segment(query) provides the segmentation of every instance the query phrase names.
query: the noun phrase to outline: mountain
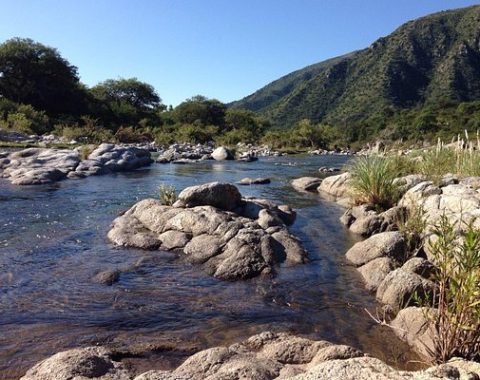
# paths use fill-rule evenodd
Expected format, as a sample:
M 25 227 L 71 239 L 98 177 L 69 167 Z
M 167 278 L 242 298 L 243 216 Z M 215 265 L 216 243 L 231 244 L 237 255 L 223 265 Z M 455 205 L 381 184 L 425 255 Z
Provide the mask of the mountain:
M 406 109 L 444 103 L 448 104 L 480 100 L 480 5 L 466 8 L 445 11 L 426 16 L 404 24 L 387 37 L 380 38 L 367 48 L 309 66 L 280 78 L 241 100 L 231 103 L 230 107 L 251 109 L 269 117 L 276 126 L 290 126 L 302 119 L 307 118 L 316 123 L 323 122 L 339 125 L 365 120 L 379 114 L 391 114 Z

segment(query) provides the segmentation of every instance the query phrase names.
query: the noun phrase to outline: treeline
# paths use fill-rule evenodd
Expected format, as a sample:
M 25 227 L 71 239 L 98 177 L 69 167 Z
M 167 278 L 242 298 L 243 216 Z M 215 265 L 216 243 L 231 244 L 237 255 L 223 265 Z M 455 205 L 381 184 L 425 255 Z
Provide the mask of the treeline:
M 203 143 L 214 140 L 226 144 L 235 144 L 239 142 L 254 143 L 259 141 L 270 125 L 266 118 L 260 117 L 253 112 L 239 109 L 227 109 L 226 105 L 216 100 L 198 96 L 190 98 L 174 108 L 165 106 L 157 92 L 150 84 L 142 82 L 135 78 L 123 79 L 108 79 L 90 88 L 80 82 L 77 69 L 61 56 L 57 50 L 28 39 L 14 38 L 0 45 L 0 129 L 35 134 L 53 133 L 71 140 L 84 140 L 88 142 L 113 141 L 124 142 L 138 142 L 155 141 L 161 144 L 176 142 Z
M 159 144 L 166 145 L 175 142 L 202 143 L 213 141 L 219 144 L 234 145 L 240 142 L 257 144 L 264 143 L 276 149 L 288 148 L 301 149 L 333 148 L 351 146 L 355 148 L 378 138 L 388 141 L 401 141 L 413 144 L 427 140 L 433 141 L 440 136 L 445 142 L 466 129 L 475 133 L 480 127 L 480 100 L 463 103 L 443 102 L 405 110 L 388 107 L 378 108 L 362 118 L 329 125 L 324 123 L 314 124 L 306 118 L 287 128 L 275 128 L 268 118 L 251 111 L 229 107 L 220 101 L 196 95 L 173 108 L 165 106 L 154 87 L 135 78 L 123 79 L 108 79 L 90 88 L 80 82 L 77 69 L 61 56 L 57 50 L 28 39 L 13 38 L 0 45 L 0 129 L 35 134 L 51 133 L 81 142 L 97 142 L 110 141 L 131 143 L 155 141 Z

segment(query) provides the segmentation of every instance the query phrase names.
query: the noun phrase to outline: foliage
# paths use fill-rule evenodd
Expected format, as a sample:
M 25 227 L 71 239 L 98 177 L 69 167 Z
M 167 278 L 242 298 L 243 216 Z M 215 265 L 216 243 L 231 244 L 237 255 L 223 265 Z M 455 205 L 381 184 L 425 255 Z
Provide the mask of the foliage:
M 60 56 L 57 50 L 28 39 L 15 38 L 7 41 L 0 45 L 0 96 L 9 99 L 14 102 L 29 105 L 38 110 L 44 110 L 50 115 L 56 115 L 64 113 L 71 113 L 78 114 L 82 109 L 85 93 L 80 85 L 76 67 Z
M 365 203 L 377 206 L 382 209 L 387 209 L 393 206 L 398 201 L 400 194 L 397 185 L 393 182 L 397 175 L 392 169 L 392 161 L 387 158 L 379 156 L 362 156 L 356 158 L 349 166 L 349 170 L 352 176 L 351 181 L 351 185 L 356 203 Z
M 79 123 L 71 124 L 60 124 L 55 126 L 54 133 L 59 136 L 63 136 L 68 140 L 73 140 L 86 143 L 114 142 L 115 140 L 111 131 L 101 127 L 98 123 L 98 119 L 94 119 L 89 116 L 82 116 Z
M 135 78 L 123 79 L 116 80 L 110 79 L 98 84 L 90 90 L 95 100 L 95 112 L 99 114 L 105 123 L 113 129 L 126 125 L 132 126 L 137 125 L 141 122 L 146 123 L 150 120 L 154 122 L 159 123 L 158 111 L 164 109 L 159 96 L 152 86 Z
M 439 183 L 441 179 L 445 174 L 450 173 L 463 177 L 470 176 L 480 176 L 480 139 L 477 131 L 477 142 L 473 142 L 469 141 L 467 132 L 465 140 L 458 139 L 456 146 L 445 147 L 443 143 L 439 140 L 436 149 L 429 151 L 423 155 L 419 166 L 420 172 L 436 183 Z
M 176 189 L 173 185 L 163 184 L 162 183 L 159 187 L 159 195 L 160 201 L 162 205 L 172 206 L 176 201 L 177 200 Z
M 426 210 L 421 206 L 410 207 L 405 216 L 398 224 L 398 229 L 406 239 L 407 247 L 407 251 L 411 257 L 415 257 L 423 248 L 423 242 L 424 236 L 427 226 Z
M 447 217 L 443 216 L 435 229 L 434 233 L 436 238 L 431 246 L 431 250 L 438 269 L 435 279 L 438 285 L 438 292 L 435 305 L 439 311 L 434 318 L 437 335 L 434 354 L 439 362 L 445 362 L 456 355 L 471 360 L 478 360 L 480 349 L 480 230 L 473 228 L 473 221 L 467 225 L 459 243 L 456 233 L 457 228 L 448 221 Z
M 45 112 L 35 110 L 31 105 L 17 104 L 13 104 L 13 108 L 8 112 L 3 113 L 3 117 L 0 121 L 0 128 L 12 131 L 22 132 L 28 134 L 42 134 L 49 131 L 49 119 Z

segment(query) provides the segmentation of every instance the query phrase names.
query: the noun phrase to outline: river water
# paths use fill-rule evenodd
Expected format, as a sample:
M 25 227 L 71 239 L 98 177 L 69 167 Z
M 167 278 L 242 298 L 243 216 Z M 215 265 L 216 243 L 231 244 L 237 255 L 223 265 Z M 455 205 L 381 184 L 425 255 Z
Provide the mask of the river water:
M 375 323 L 363 309 L 374 311 L 379 308 L 372 294 L 366 291 L 358 272 L 345 261 L 344 253 L 356 240 L 338 221 L 343 208 L 316 195 L 296 192 L 289 184 L 292 178 L 317 174 L 320 166 L 341 166 L 349 159 L 343 156 L 294 157 L 264 158 L 256 162 L 207 162 L 188 165 L 158 164 L 132 172 L 65 181 L 49 186 L 17 187 L 0 178 L 0 379 L 18 379 L 33 364 L 59 351 L 74 347 L 105 344 L 121 349 L 127 347 L 139 355 L 124 360 L 138 371 L 154 368 L 172 368 L 194 351 L 220 344 L 230 344 L 265 330 L 288 331 L 308 337 L 353 345 L 398 367 L 409 368 L 407 361 L 415 358 L 390 330 Z M 266 198 L 294 207 L 299 214 L 291 231 L 303 240 L 311 261 L 305 265 L 281 268 L 274 279 L 256 279 L 239 282 L 226 282 L 215 279 L 171 253 L 115 248 L 105 239 L 109 226 L 117 215 L 141 199 L 156 196 L 160 183 L 173 184 L 179 191 L 187 186 L 213 181 L 235 182 L 244 177 L 271 177 L 272 184 L 240 187 L 242 194 Z M 91 281 L 97 272 L 108 269 L 121 270 L 120 281 L 109 287 Z

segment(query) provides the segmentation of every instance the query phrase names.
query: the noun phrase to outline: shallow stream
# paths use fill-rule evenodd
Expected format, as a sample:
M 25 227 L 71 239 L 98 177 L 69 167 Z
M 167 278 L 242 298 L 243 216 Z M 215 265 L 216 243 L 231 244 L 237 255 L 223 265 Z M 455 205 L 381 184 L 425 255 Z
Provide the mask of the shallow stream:
M 59 351 L 74 347 L 101 344 L 128 348 L 139 353 L 139 357 L 127 359 L 139 371 L 154 368 L 171 368 L 196 350 L 222 344 L 229 344 L 265 330 L 288 331 L 312 338 L 353 345 L 398 367 L 408 368 L 407 361 L 415 358 L 390 330 L 375 323 L 364 309 L 374 312 L 379 306 L 365 289 L 359 273 L 345 261 L 344 253 L 356 240 L 338 221 L 343 209 L 316 194 L 298 193 L 289 184 L 292 178 L 315 175 L 321 166 L 342 166 L 348 158 L 342 156 L 264 158 L 254 163 L 232 162 L 207 162 L 189 165 L 157 164 L 134 172 L 70 180 L 47 186 L 17 187 L 0 178 L 0 379 L 18 379 L 33 364 Z M 226 282 L 215 279 L 171 253 L 115 248 L 105 239 L 109 226 L 117 215 L 141 199 L 156 196 L 160 183 L 174 184 L 179 191 L 187 186 L 213 181 L 236 182 L 242 177 L 271 177 L 272 184 L 239 187 L 243 195 L 252 195 L 291 205 L 299 214 L 291 229 L 303 242 L 309 252 L 310 264 L 279 269 L 279 276 L 272 279 L 262 278 L 239 282 Z M 121 269 L 120 280 L 111 287 L 91 281 L 97 272 L 108 269 Z

